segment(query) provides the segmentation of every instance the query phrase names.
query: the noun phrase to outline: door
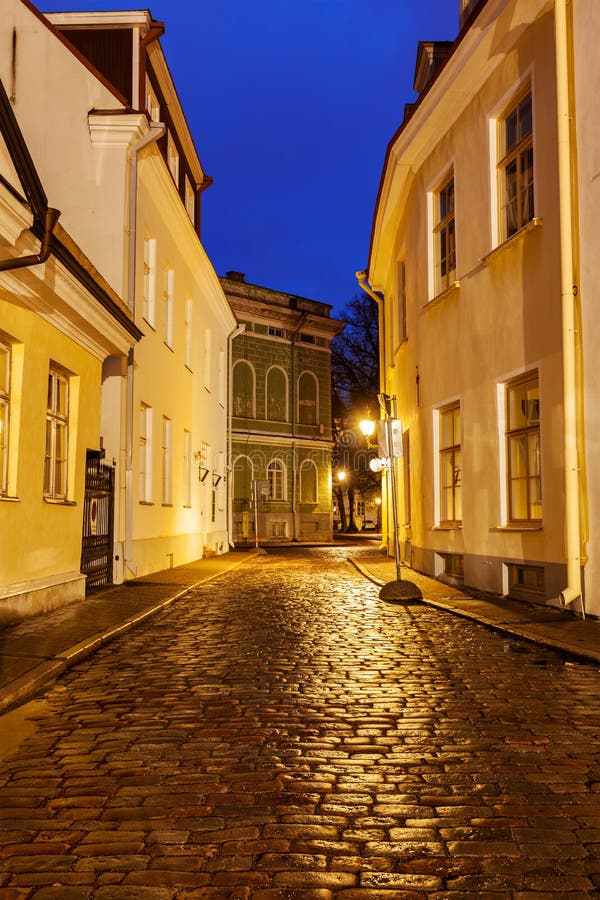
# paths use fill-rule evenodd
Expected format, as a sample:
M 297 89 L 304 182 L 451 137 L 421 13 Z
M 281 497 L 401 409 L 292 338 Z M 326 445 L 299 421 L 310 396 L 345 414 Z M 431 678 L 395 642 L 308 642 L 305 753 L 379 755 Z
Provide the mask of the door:
M 86 592 L 112 584 L 113 554 L 114 467 L 101 463 L 101 451 L 88 450 L 86 457 L 86 468 L 81 566 L 81 572 L 87 576 Z

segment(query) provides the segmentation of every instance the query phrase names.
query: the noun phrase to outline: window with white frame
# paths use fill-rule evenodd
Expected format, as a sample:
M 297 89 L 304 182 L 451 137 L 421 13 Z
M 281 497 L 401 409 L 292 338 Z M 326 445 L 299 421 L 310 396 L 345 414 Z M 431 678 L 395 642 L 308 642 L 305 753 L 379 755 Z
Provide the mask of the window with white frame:
M 541 457 L 540 426 L 540 401 L 538 372 L 532 372 L 506 384 L 506 448 L 508 492 L 508 517 L 510 522 L 517 523 L 521 522 L 532 523 L 540 522 L 542 518 Z
M 177 187 L 179 187 L 179 155 L 173 136 L 169 130 L 167 136 L 167 158 L 168 166 Z
M 44 474 L 44 494 L 45 498 L 67 500 L 67 488 L 69 421 L 69 376 L 61 369 L 51 364 L 48 377 L 47 413 L 46 418 L 46 444 Z
M 162 501 L 163 505 L 170 505 L 172 502 L 172 421 L 168 418 L 163 416 L 162 425 L 162 439 L 161 448 L 162 470 Z
M 195 205 L 196 201 L 195 192 L 188 176 L 186 174 L 185 179 L 185 208 L 193 225 L 195 222 Z
M 454 175 L 452 171 L 446 177 L 434 195 L 434 293 L 439 294 L 448 288 L 456 279 L 455 215 L 455 204 Z
M 139 501 L 142 503 L 152 503 L 152 460 L 153 412 L 151 407 L 146 404 L 142 403 L 140 407 L 139 442 Z
M 6 495 L 8 490 L 8 459 L 10 412 L 11 380 L 11 371 L 12 351 L 11 344 L 0 337 L 0 495 Z
M 211 349 L 211 328 L 206 328 L 204 332 L 204 348 L 205 352 L 204 367 L 204 384 L 206 389 L 210 391 L 211 387 L 212 352 Z
M 174 290 L 175 274 L 173 268 L 167 266 L 164 271 L 163 288 L 163 313 L 164 335 L 164 342 L 169 348 L 173 349 L 173 333 L 174 311 Z
M 440 517 L 441 524 L 453 524 L 462 522 L 462 462 L 461 439 L 461 414 L 460 403 L 456 403 L 439 410 L 439 417 Z
M 278 459 L 272 459 L 267 466 L 267 476 L 269 488 L 269 500 L 274 501 L 281 501 L 285 500 L 285 467 L 282 461 Z
M 147 78 L 146 83 L 146 108 L 150 119 L 154 122 L 158 122 L 160 119 L 160 107 L 155 94 Z
M 193 333 L 193 302 L 191 298 L 187 298 L 185 305 L 185 364 L 188 369 L 192 370 Z
M 144 236 L 143 281 L 143 317 L 153 328 L 155 324 L 156 288 L 156 240 L 148 235 Z
M 191 498 L 192 494 L 191 489 L 192 456 L 191 443 L 191 432 L 184 429 L 183 458 L 183 505 L 186 507 L 192 507 Z
M 534 218 L 534 166 L 532 96 L 530 90 L 517 100 L 499 122 L 499 159 L 498 168 L 500 203 L 501 235 L 503 240 L 508 239 Z

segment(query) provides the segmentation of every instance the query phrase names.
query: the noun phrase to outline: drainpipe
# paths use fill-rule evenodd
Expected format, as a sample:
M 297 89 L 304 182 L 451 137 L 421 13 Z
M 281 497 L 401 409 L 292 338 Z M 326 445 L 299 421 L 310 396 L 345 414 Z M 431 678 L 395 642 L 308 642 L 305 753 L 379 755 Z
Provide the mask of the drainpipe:
M 296 385 L 296 337 L 300 329 L 306 318 L 306 313 L 302 312 L 296 327 L 291 336 L 291 363 L 292 385 L 292 511 L 293 533 L 292 540 L 297 541 L 299 532 L 297 520 L 297 505 L 296 501 L 297 481 L 296 431 L 297 388 Z
M 124 564 L 136 576 L 137 568 L 133 560 L 133 451 L 134 393 L 134 351 L 132 346 L 128 352 L 127 365 L 126 408 L 126 453 L 125 476 L 125 541 Z M 150 131 L 132 147 L 130 159 L 128 265 L 127 278 L 127 306 L 135 318 L 136 237 L 137 221 L 138 154 L 142 149 L 158 139 L 164 134 L 165 124 L 151 122 Z
M 44 231 L 38 253 L 4 260 L 0 260 L 0 271 L 4 271 L 27 267 L 43 263 L 47 260 L 50 254 L 52 233 L 60 215 L 60 211 L 53 208 L 47 208 L 45 212 Z
M 227 372 L 228 378 L 228 403 L 227 426 L 227 467 L 228 475 L 226 483 L 227 485 L 227 520 L 228 542 L 230 547 L 234 549 L 233 530 L 233 472 L 232 449 L 233 390 L 232 375 L 232 348 L 233 340 L 245 331 L 245 324 L 239 324 L 228 336 Z
M 380 391 L 386 393 L 386 385 L 387 369 L 386 371 L 385 310 L 384 299 L 375 292 L 367 281 L 366 271 L 356 271 L 355 276 L 362 290 L 376 302 L 378 310 L 379 358 Z M 381 547 L 387 549 L 390 532 L 390 526 L 389 517 L 390 511 L 391 471 L 390 474 L 386 473 L 387 496 L 386 509 L 386 534 L 382 536 L 382 542 Z
M 571 133 L 569 87 L 568 17 L 567 0 L 555 0 L 556 82 L 557 86 L 558 177 L 560 241 L 564 415 L 565 516 L 566 534 L 567 584 L 559 596 L 562 607 L 579 600 L 583 617 L 585 618 L 581 576 L 581 550 L 578 445 L 576 358 L 577 351 L 576 298 L 578 290 L 575 280 L 573 245 L 572 172 L 573 151 Z

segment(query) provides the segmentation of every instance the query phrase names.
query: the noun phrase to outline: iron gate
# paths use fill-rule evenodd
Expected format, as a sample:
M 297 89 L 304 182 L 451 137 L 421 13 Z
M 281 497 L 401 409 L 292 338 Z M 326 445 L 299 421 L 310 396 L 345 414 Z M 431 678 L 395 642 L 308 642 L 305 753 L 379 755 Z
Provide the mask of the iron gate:
M 81 571 L 87 576 L 86 591 L 112 584 L 113 548 L 114 471 L 114 467 L 101 463 L 101 452 L 88 450 L 86 457 L 86 468 L 81 566 Z

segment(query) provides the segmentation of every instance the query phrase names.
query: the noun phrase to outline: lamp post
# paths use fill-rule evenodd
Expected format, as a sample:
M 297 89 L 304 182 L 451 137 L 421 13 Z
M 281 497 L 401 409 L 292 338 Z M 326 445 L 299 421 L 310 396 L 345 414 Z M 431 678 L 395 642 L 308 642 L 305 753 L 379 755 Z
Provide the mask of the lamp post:
M 381 599 L 404 601 L 422 599 L 422 594 L 419 588 L 413 583 L 402 579 L 401 572 L 397 501 L 397 490 L 395 474 L 394 425 L 401 432 L 401 427 L 394 416 L 395 410 L 396 398 L 385 394 L 378 394 L 378 400 L 384 417 L 385 429 L 385 443 L 387 447 L 387 468 L 390 481 L 390 487 L 394 535 L 394 552 L 396 568 L 396 580 L 383 585 L 379 595 Z M 373 435 L 376 423 L 371 420 L 363 420 L 360 424 L 361 431 L 367 437 L 367 441 Z M 374 461 L 380 463 L 379 469 L 385 467 L 383 460 Z

